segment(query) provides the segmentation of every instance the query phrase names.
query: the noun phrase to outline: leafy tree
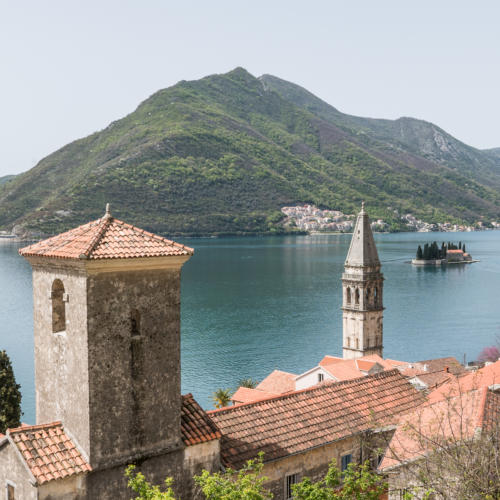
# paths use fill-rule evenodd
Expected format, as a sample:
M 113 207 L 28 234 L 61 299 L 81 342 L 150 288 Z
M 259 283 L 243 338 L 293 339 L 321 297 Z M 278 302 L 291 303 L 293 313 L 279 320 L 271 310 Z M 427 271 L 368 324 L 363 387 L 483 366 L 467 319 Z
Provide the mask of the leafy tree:
M 140 472 L 134 474 L 135 466 L 130 464 L 126 469 L 125 474 L 128 479 L 128 487 L 132 489 L 132 490 L 140 495 L 133 500 L 176 500 L 172 488 L 173 478 L 165 478 L 166 491 L 162 492 L 159 486 L 153 485 L 146 481 L 145 476 Z
M 416 259 L 421 260 L 423 258 L 423 254 L 421 246 L 419 244 L 416 255 Z
M 216 390 L 213 394 L 212 398 L 214 402 L 215 407 L 218 408 L 229 406 L 231 399 L 232 394 L 230 389 L 221 389 L 221 388 Z
M 10 359 L 4 349 L 0 353 L 0 432 L 5 433 L 6 429 L 20 426 L 21 410 L 21 398 L 20 385 L 16 382 Z
M 257 382 L 250 378 L 246 378 L 239 381 L 239 386 L 242 387 L 254 389 L 257 385 Z
M 224 472 L 209 473 L 207 470 L 202 471 L 201 475 L 194 477 L 195 482 L 204 494 L 207 500 L 272 500 L 273 494 L 263 487 L 268 478 L 261 475 L 263 467 L 263 453 L 259 453 L 258 457 L 254 460 L 249 460 L 243 468 L 238 471 L 233 470 L 229 468 Z
M 387 485 L 382 477 L 370 471 L 369 462 L 359 465 L 351 462 L 343 473 L 337 468 L 335 460 L 330 463 L 328 471 L 324 479 L 318 482 L 314 483 L 309 478 L 305 478 L 299 483 L 292 486 L 294 500 L 301 500 L 379 500 L 380 496 L 387 490 Z

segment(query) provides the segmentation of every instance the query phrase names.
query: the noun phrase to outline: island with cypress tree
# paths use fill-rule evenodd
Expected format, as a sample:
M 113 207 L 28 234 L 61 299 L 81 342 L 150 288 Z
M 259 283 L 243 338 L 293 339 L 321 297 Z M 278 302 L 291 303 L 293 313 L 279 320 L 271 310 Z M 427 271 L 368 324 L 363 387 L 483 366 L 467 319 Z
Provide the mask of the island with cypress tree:
M 448 243 L 442 242 L 440 248 L 435 240 L 433 243 L 425 243 L 423 250 L 421 245 L 418 246 L 415 259 L 412 260 L 412 264 L 417 265 L 441 265 L 451 263 L 465 263 L 478 262 L 473 260 L 470 254 L 466 252 L 465 244 L 461 242 L 457 245 L 453 243 L 449 242 Z

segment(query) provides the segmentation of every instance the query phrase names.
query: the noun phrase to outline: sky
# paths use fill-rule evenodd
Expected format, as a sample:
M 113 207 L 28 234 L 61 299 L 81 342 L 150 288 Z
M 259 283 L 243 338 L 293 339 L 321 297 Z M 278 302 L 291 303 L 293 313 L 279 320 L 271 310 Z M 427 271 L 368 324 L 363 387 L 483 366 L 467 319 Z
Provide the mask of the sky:
M 131 112 L 150 95 L 181 80 L 197 79 L 210 74 L 227 72 L 240 65 L 256 76 L 268 73 L 301 85 L 343 112 L 355 115 L 394 119 L 407 115 L 433 122 L 465 143 L 478 148 L 500 147 L 498 120 L 500 113 L 500 3 L 496 0 L 461 1 L 324 0 L 180 1 L 161 0 L 0 0 L 0 176 L 28 170 L 44 157 L 68 143 L 98 130 Z

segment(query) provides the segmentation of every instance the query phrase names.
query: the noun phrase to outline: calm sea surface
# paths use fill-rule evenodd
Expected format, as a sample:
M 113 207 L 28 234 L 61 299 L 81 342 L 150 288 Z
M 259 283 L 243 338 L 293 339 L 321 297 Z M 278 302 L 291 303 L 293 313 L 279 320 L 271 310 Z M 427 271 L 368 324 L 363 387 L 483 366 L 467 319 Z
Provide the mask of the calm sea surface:
M 341 355 L 341 275 L 351 235 L 296 236 L 295 237 L 203 239 L 181 241 L 195 248 L 195 254 L 182 270 L 182 390 L 193 394 L 206 409 L 212 406 L 211 393 L 218 388 L 235 388 L 242 378 L 260 379 L 276 368 L 298 374 L 316 365 L 324 354 Z M 396 359 L 415 360 L 452 355 L 461 360 L 474 358 L 484 346 L 492 345 L 500 332 L 500 231 L 471 233 L 411 233 L 375 235 L 386 281 L 384 287 L 384 356 Z M 34 423 L 33 340 L 31 270 L 28 263 L 17 254 L 18 244 L 0 241 L 0 349 L 6 349 L 12 359 L 17 379 L 22 386 L 24 421 Z M 436 239 L 466 243 L 468 251 L 481 263 L 443 268 L 415 268 L 407 263 L 415 252 L 417 244 Z

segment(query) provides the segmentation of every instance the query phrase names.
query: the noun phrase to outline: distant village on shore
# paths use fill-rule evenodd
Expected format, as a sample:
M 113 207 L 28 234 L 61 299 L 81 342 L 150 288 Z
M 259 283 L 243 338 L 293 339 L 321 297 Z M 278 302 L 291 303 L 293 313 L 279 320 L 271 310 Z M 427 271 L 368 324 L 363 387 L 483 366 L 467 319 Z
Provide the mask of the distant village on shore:
M 321 209 L 314 205 L 308 204 L 300 206 L 287 206 L 280 209 L 286 217 L 284 225 L 290 227 L 295 227 L 300 230 L 310 232 L 352 232 L 353 225 L 355 220 L 355 215 L 351 214 L 344 214 L 343 212 L 336 210 Z M 397 210 L 394 210 L 395 214 L 400 218 L 403 224 L 407 226 L 407 231 L 426 232 L 467 232 L 484 230 L 489 229 L 500 229 L 500 221 L 491 221 L 491 227 L 487 227 L 481 220 L 472 225 L 460 225 L 447 222 L 443 223 L 429 223 L 418 219 L 410 213 L 401 215 Z M 388 223 L 381 219 L 371 221 L 371 230 L 378 232 L 388 232 L 390 227 Z

